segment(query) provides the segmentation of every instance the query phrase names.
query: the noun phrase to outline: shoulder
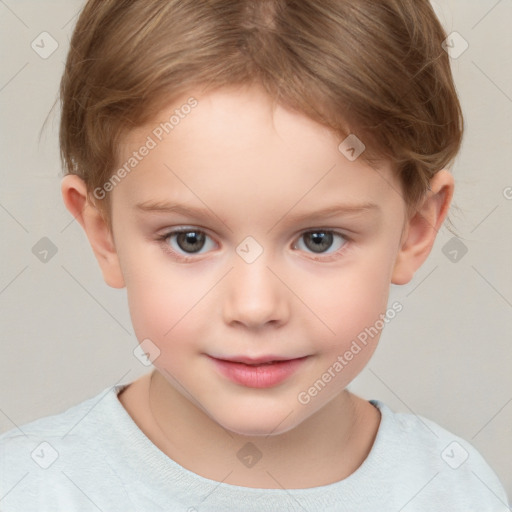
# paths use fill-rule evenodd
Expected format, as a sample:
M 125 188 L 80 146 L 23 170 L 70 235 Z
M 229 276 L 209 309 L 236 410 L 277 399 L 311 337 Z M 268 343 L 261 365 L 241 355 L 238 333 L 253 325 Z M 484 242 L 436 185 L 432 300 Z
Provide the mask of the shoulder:
M 27 512 L 47 510 L 65 510 L 71 503 L 75 506 L 83 503 L 84 507 L 91 507 L 90 497 L 102 493 L 108 496 L 115 494 L 111 487 L 117 478 L 115 472 L 108 463 L 108 455 L 104 450 L 105 443 L 101 442 L 101 438 L 113 434 L 113 430 L 108 433 L 105 428 L 116 387 L 110 387 L 95 396 L 73 406 L 61 413 L 44 417 L 12 429 L 0 435 L 0 497 L 2 497 L 2 510 L 22 510 Z
M 425 502 L 425 510 L 434 510 L 495 511 L 509 510 L 506 494 L 497 476 L 482 456 L 470 443 L 423 416 L 407 413 L 396 413 L 380 401 L 372 400 L 372 404 L 380 409 L 382 417 L 376 444 L 379 443 L 379 455 L 392 462 L 391 466 L 396 478 L 408 484 L 410 494 L 416 489 L 415 504 Z

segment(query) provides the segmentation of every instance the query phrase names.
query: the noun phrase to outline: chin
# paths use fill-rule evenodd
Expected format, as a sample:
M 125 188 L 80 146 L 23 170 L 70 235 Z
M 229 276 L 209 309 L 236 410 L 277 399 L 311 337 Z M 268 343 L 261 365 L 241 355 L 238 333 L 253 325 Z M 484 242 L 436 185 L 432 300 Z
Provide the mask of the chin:
M 263 414 L 256 410 L 249 412 L 235 410 L 221 417 L 217 416 L 212 416 L 213 420 L 225 429 L 237 435 L 251 437 L 260 437 L 272 435 L 273 436 L 286 433 L 294 428 L 300 423 L 299 419 L 288 411 L 277 414 L 273 414 L 267 411 Z

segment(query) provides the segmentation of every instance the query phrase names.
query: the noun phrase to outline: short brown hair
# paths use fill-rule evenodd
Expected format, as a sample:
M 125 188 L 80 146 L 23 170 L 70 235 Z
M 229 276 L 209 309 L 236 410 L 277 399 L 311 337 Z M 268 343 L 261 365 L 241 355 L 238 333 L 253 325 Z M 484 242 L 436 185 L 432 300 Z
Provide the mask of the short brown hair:
M 343 139 L 352 133 L 364 142 L 366 149 L 361 158 L 371 164 L 380 160 L 390 160 L 400 179 L 405 203 L 412 209 L 424 195 L 434 174 L 452 163 L 460 148 L 463 132 L 463 117 L 452 76 L 449 57 L 441 45 L 447 36 L 428 0 L 89 0 L 81 12 L 73 34 L 60 89 L 61 109 L 60 138 L 61 157 L 66 172 L 79 175 L 86 183 L 89 194 L 109 180 L 118 165 L 118 144 L 129 131 L 148 122 L 174 99 L 199 86 L 205 91 L 233 85 L 261 84 L 275 103 L 291 108 L 330 128 Z M 111 223 L 111 207 L 108 194 L 100 203 L 89 196 Z

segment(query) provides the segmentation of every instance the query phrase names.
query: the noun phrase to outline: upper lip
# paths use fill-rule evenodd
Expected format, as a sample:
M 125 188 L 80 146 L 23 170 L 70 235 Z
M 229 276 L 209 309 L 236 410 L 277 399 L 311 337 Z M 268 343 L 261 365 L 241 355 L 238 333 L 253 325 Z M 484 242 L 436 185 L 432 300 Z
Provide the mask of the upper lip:
M 217 359 L 232 362 L 245 363 L 243 364 L 254 365 L 261 364 L 276 361 L 287 361 L 302 358 L 307 356 L 292 357 L 269 355 L 264 356 L 256 357 L 239 356 L 227 357 L 221 357 L 209 356 Z

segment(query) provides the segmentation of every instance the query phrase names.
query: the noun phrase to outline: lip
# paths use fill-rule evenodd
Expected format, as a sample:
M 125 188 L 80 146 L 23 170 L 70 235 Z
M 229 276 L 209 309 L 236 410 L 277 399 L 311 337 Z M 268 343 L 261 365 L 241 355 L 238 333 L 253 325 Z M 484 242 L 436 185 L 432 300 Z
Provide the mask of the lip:
M 209 356 L 218 360 L 222 360 L 230 362 L 241 363 L 248 365 L 254 365 L 277 361 L 288 361 L 297 359 L 299 358 L 295 358 L 285 357 L 274 355 L 266 355 L 253 358 L 245 356 L 221 357 Z
M 208 356 L 214 363 L 218 371 L 225 377 L 236 383 L 247 387 L 256 388 L 267 388 L 276 386 L 284 381 L 296 372 L 303 363 L 309 356 L 291 359 L 287 359 L 277 356 L 265 356 L 257 358 L 249 358 L 244 356 L 238 357 L 233 357 L 222 359 Z

